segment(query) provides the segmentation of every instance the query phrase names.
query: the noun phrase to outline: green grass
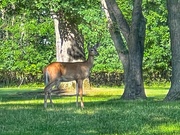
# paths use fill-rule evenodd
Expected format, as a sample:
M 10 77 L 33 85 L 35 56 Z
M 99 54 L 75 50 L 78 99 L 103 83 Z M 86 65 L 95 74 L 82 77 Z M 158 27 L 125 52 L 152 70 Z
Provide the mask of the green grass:
M 26 88 L 22 89 L 8 88 L 0 88 L 0 135 L 20 135 L 18 134 L 27 135 L 176 135 L 180 134 L 180 102 L 163 102 L 163 99 L 167 93 L 168 88 L 147 88 L 146 91 L 148 98 L 147 100 L 125 101 L 118 98 L 123 94 L 123 90 L 119 88 L 94 88 L 90 90 L 85 91 L 84 101 L 85 103 L 85 109 L 81 110 L 75 106 L 75 96 L 53 96 L 54 108 L 49 105 L 46 111 L 43 107 L 43 97 L 42 88 L 38 89 L 30 89 Z

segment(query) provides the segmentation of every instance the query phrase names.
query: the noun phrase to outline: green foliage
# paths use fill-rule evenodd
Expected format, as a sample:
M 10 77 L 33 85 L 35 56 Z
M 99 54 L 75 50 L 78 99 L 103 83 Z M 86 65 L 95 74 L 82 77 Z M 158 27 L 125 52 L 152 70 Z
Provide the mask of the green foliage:
M 0 71 L 1 77 L 5 71 L 14 72 L 18 73 L 20 77 L 30 74 L 35 75 L 42 72 L 42 68 L 47 64 L 55 60 L 55 39 L 53 19 L 51 17 L 51 10 L 56 12 L 60 10 L 64 13 L 65 20 L 72 21 L 78 25 L 79 30 L 83 33 L 85 41 L 85 46 L 89 43 L 94 44 L 99 41 L 101 45 L 98 49 L 100 55 L 95 58 L 95 65 L 92 72 L 123 72 L 121 63 L 120 62 L 114 46 L 107 28 L 107 21 L 101 8 L 100 1 L 83 0 L 52 0 L 50 3 L 48 0 L 38 1 L 34 0 L 30 1 L 7 0 L 3 0 L 0 5 L 0 17 L 3 19 L 0 19 Z M 152 0 L 143 1 L 143 13 L 147 20 L 146 33 L 145 49 L 143 66 L 145 79 L 148 83 L 155 80 L 160 81 L 167 81 L 170 75 L 171 68 L 170 67 L 170 60 L 171 58 L 169 40 L 169 34 L 167 24 L 167 13 L 165 1 L 161 0 L 154 1 Z M 131 23 L 132 1 L 122 0 L 123 1 L 117 0 L 118 4 L 129 24 Z
M 10 9 L 5 12 L 4 13 L 4 21 L 1 22 L 1 26 L 5 26 L 3 30 L 4 34 L 2 40 L 0 40 L 1 44 L 0 49 L 2 53 L 0 57 L 1 61 L 0 68 L 2 70 L 15 71 L 36 74 L 37 72 L 41 72 L 43 67 L 53 59 L 55 53 L 53 48 L 54 32 L 52 28 L 53 22 L 51 21 L 49 16 L 41 18 L 42 17 L 37 14 L 37 9 L 34 9 L 33 5 L 32 5 L 28 8 L 25 9 L 21 7 L 18 6 L 22 5 L 26 5 L 28 3 L 21 1 L 23 2 L 14 1 L 13 5 L 9 4 L 3 9 L 8 9 L 9 6 L 14 6 L 14 9 Z M 16 11 L 16 14 L 13 13 Z
M 98 49 L 99 53 L 99 55 L 96 59 L 94 65 L 95 65 L 92 71 L 95 72 L 123 72 L 123 68 L 122 65 L 119 60 L 118 57 L 117 53 L 114 46 L 113 46 L 111 41 L 105 41 L 107 42 L 103 42 L 105 43 L 101 45 L 103 46 Z
M 163 2 L 161 0 L 157 1 L 147 1 L 147 3 L 144 3 L 144 10 L 145 10 L 144 14 L 147 20 L 146 31 L 145 49 L 144 56 L 144 76 L 146 76 L 146 80 L 147 82 L 158 81 L 167 81 L 167 78 L 170 78 L 170 73 L 171 69 L 170 64 L 171 55 L 170 51 L 169 30 L 167 24 L 167 13 L 166 4 L 163 0 Z
M 99 56 L 95 58 L 94 67 L 92 71 L 95 72 L 122 72 L 122 65 L 119 60 L 114 46 L 113 45 L 110 35 L 108 31 L 107 24 L 107 20 L 102 9 L 100 7 L 100 3 L 98 2 L 96 2 L 84 10 L 79 11 L 79 12 L 83 18 L 84 22 L 79 25 L 79 28 L 82 32 L 84 36 L 86 42 L 86 46 L 89 43 L 94 44 L 98 42 L 100 43 L 100 46 L 98 50 L 99 54 Z
M 121 10 L 128 23 L 131 24 L 132 16 L 133 5 L 133 1 L 131 0 L 116 0 L 118 5 L 119 5 L 119 7 Z

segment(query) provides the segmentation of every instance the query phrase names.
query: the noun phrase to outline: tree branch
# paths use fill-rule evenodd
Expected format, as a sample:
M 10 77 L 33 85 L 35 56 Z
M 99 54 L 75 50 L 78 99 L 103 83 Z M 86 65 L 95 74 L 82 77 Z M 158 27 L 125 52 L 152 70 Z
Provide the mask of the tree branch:
M 137 31 L 139 27 L 138 27 L 140 24 L 141 19 L 142 15 L 142 7 L 141 9 L 142 0 L 134 0 L 134 6 L 133 4 L 134 9 L 133 7 L 132 20 L 132 24 L 131 28 L 132 26 L 131 30 L 136 30 Z
M 123 35 L 126 40 L 127 41 L 128 41 L 129 33 L 130 33 L 130 29 L 128 24 L 125 18 L 124 17 L 124 16 L 117 4 L 115 0 L 105 0 L 107 4 L 108 9 L 111 9 L 111 11 L 114 15 L 116 19 L 116 21 L 120 30 L 121 31 Z

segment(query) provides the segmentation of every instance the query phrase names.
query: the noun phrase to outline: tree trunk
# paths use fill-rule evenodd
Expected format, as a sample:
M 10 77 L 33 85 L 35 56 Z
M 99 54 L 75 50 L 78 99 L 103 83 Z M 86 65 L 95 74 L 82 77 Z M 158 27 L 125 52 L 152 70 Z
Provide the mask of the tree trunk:
M 76 62 L 85 60 L 84 47 L 84 39 L 82 34 L 78 30 L 78 29 L 77 25 L 73 22 L 68 22 L 68 20 L 61 19 L 64 18 L 64 14 L 60 13 L 62 12 L 56 13 L 52 12 L 52 16 L 54 20 L 55 31 L 56 37 L 56 57 L 57 61 L 62 62 Z
M 57 16 L 54 12 L 52 15 L 52 17 L 54 21 L 55 34 L 56 40 L 56 59 L 58 62 L 63 61 L 64 61 L 63 58 L 64 57 L 60 55 L 63 53 L 60 53 L 62 41 L 61 42 L 59 27 L 59 21 Z
M 146 98 L 145 92 L 144 91 L 144 87 L 142 73 L 142 64 L 144 48 L 145 32 L 145 26 L 146 22 L 144 17 L 142 14 L 142 7 L 141 9 L 142 0 L 134 0 L 133 10 L 131 28 L 128 24 L 117 4 L 115 0 L 101 0 L 101 2 L 105 10 L 106 17 L 108 18 L 109 22 L 109 29 L 112 39 L 114 42 L 116 49 L 116 50 L 123 65 L 125 78 L 125 88 L 124 92 L 122 96 L 123 99 L 129 99 Z M 125 40 L 125 43 L 122 39 L 121 32 Z
M 172 58 L 172 70 L 171 85 L 170 89 L 165 99 L 165 100 L 169 101 L 174 100 L 179 100 L 180 98 L 180 39 L 180 19 L 180 1 L 178 0 L 167 0 L 168 14 L 168 23 L 170 31 L 171 46 Z

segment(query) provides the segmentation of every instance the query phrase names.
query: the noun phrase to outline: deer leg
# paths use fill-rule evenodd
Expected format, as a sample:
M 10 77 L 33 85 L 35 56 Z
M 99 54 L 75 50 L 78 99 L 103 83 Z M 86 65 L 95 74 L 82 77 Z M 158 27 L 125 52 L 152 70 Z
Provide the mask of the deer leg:
M 76 81 L 76 107 L 78 107 L 78 100 L 79 92 L 78 85 L 78 81 Z
M 53 108 L 53 104 L 51 96 L 51 92 L 48 93 L 48 95 L 50 100 L 50 104 L 52 105 Z
M 81 108 L 84 108 L 83 97 L 83 80 L 79 80 L 78 82 L 78 86 L 79 92 L 81 103 Z
M 52 103 L 51 93 L 53 85 L 57 82 L 55 81 L 54 81 L 50 83 L 44 88 L 45 97 L 44 98 L 44 107 L 47 108 L 47 101 L 48 95 L 50 100 L 51 105 Z
M 44 104 L 44 108 L 47 108 L 47 100 L 48 94 L 49 93 L 45 92 Z

